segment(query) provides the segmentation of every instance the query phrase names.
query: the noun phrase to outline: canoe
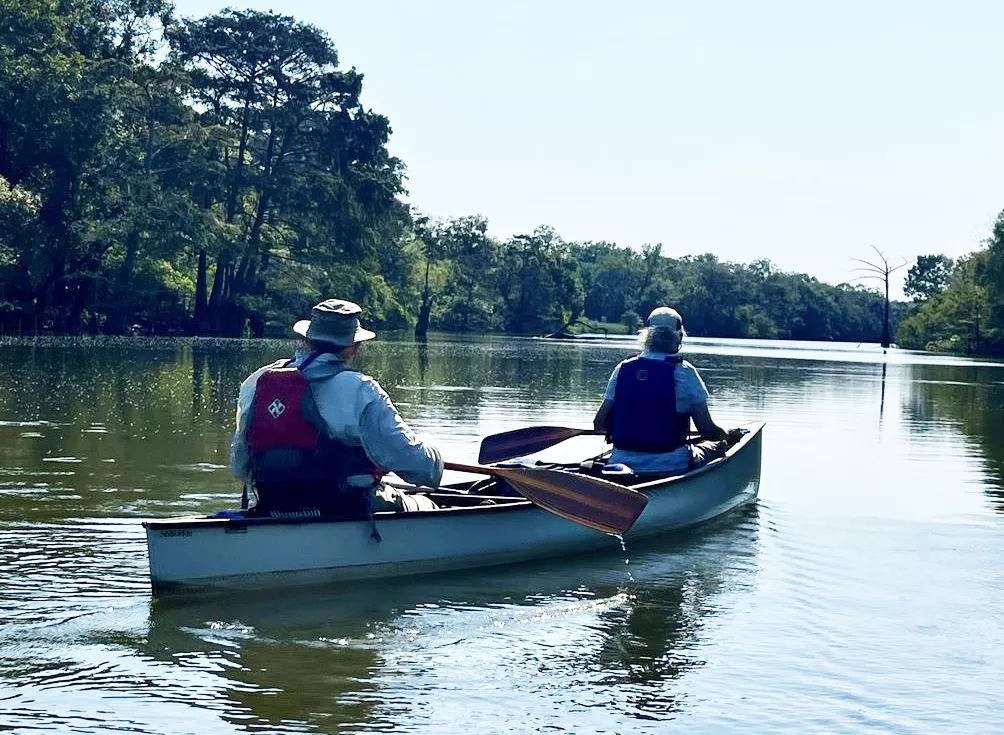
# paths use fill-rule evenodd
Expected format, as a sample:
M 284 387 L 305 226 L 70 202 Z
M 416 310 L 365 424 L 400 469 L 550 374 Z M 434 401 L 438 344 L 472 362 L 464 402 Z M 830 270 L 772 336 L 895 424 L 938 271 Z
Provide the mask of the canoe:
M 520 498 L 464 493 L 474 482 L 458 484 L 430 497 L 445 506 L 433 511 L 374 514 L 380 540 L 374 537 L 372 521 L 329 517 L 277 518 L 193 516 L 145 521 L 151 580 L 155 594 L 217 588 L 243 588 L 399 576 L 497 565 L 620 547 L 622 541 L 554 515 Z M 623 540 L 629 545 L 631 540 L 697 526 L 755 501 L 759 488 L 763 422 L 747 424 L 749 432 L 721 458 L 686 474 L 631 484 L 632 488 L 648 495 L 649 503 Z

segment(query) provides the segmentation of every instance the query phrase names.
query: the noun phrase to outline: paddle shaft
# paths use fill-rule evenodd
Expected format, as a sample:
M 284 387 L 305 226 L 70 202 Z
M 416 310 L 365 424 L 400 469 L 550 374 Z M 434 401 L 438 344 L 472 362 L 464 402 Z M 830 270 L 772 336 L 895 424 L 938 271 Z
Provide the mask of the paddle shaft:
M 474 474 L 483 474 L 497 476 L 505 476 L 505 471 L 498 468 L 485 467 L 480 465 L 470 465 L 462 463 L 444 462 L 444 468 L 450 470 L 473 473 Z

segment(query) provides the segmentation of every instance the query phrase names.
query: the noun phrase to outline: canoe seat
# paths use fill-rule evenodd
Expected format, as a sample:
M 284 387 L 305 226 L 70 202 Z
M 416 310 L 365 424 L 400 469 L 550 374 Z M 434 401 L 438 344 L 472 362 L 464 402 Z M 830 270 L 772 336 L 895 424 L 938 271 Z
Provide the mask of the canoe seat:
M 612 467 L 608 465 L 602 460 L 588 460 L 575 467 L 565 468 L 568 472 L 577 470 L 581 473 L 600 478 L 620 485 L 631 486 L 666 478 L 675 477 L 686 474 L 688 470 L 680 470 L 668 472 L 640 473 L 635 472 L 625 465 L 615 465 L 616 470 L 610 471 Z

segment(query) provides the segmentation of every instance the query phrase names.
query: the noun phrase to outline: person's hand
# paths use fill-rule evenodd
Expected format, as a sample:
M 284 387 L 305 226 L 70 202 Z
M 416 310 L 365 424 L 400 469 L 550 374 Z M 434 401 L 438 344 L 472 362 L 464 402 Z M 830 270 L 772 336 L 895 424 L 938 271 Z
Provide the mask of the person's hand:
M 739 428 L 734 428 L 726 431 L 726 440 L 730 447 L 731 446 L 739 442 L 746 432 L 746 430 Z

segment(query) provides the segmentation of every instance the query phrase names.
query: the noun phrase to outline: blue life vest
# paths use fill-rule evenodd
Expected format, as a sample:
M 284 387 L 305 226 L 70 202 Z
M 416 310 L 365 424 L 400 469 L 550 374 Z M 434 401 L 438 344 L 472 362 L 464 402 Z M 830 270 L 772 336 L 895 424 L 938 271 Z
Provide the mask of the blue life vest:
M 368 487 L 349 486 L 348 477 L 371 475 L 375 486 L 382 473 L 369 458 L 362 447 L 351 446 L 330 438 L 314 399 L 311 384 L 302 371 L 316 356 L 311 356 L 298 368 L 291 366 L 292 361 L 272 366 L 261 375 L 257 383 L 248 425 L 247 440 L 251 456 L 251 472 L 258 498 L 255 509 L 259 514 L 315 509 L 325 514 L 364 514 L 368 512 Z M 346 368 L 342 368 L 319 379 L 330 379 Z
M 685 444 L 690 426 L 690 415 L 676 413 L 675 369 L 681 358 L 673 356 L 661 360 L 637 356 L 622 362 L 617 378 L 613 403 L 610 437 L 615 448 L 624 450 L 657 453 L 670 452 Z

